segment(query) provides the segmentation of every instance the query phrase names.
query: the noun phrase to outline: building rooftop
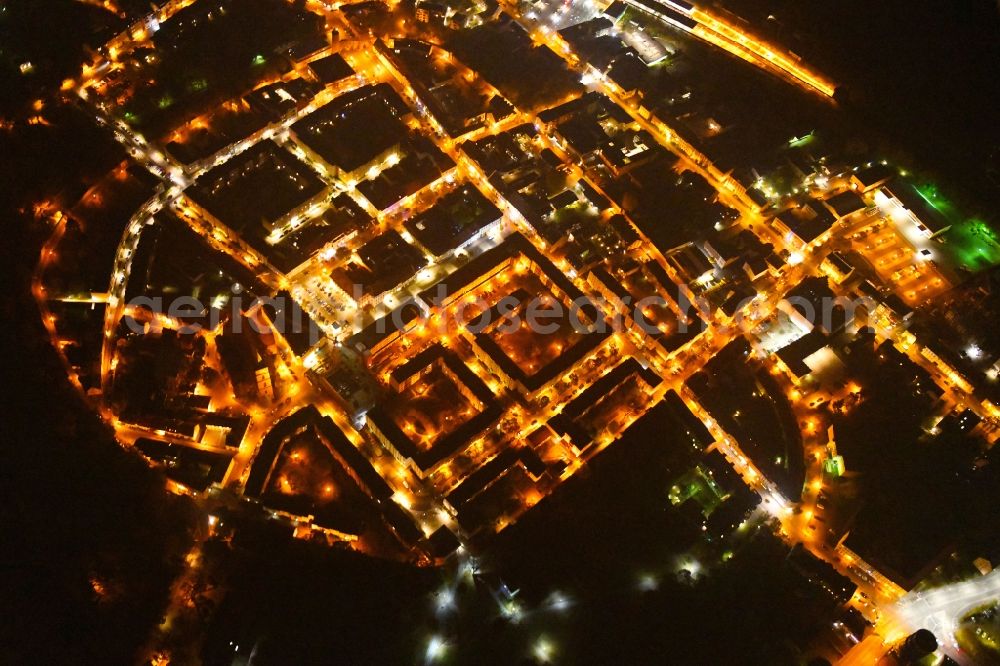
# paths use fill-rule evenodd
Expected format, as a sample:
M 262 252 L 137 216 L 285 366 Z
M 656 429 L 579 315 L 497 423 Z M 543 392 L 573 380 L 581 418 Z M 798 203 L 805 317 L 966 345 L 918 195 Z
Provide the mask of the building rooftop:
M 827 259 L 838 272 L 843 275 L 848 275 L 855 269 L 854 265 L 850 263 L 844 255 L 839 252 L 835 251 L 827 255 Z
M 332 276 L 340 288 L 353 296 L 359 288 L 362 295 L 375 297 L 396 287 L 416 274 L 428 262 L 422 252 L 405 241 L 399 233 L 390 229 L 366 243 L 355 252 L 361 263 L 355 261 L 342 268 L 335 270 Z
M 422 310 L 411 298 L 347 339 L 346 346 L 362 353 L 370 353 L 380 347 L 382 343 L 393 337 L 424 314 Z
M 627 4 L 621 0 L 614 0 L 603 12 L 603 14 L 615 22 L 616 22 L 622 19 L 627 11 Z
M 366 85 L 341 96 L 294 124 L 291 128 L 299 138 L 330 164 L 350 173 L 365 165 L 382 153 L 403 141 L 407 135 L 407 128 L 398 120 L 404 113 L 405 106 L 391 88 L 372 85 Z
M 266 140 L 258 143 L 243 153 L 203 174 L 187 192 L 192 200 L 235 231 L 252 235 L 266 235 L 271 226 L 297 207 L 305 203 L 323 191 L 325 185 L 313 171 L 271 140 Z
M 807 358 L 827 345 L 829 340 L 826 334 L 817 328 L 776 352 L 777 355 L 796 377 L 802 377 L 813 371 L 806 363 Z
M 836 220 L 833 214 L 825 207 L 812 202 L 789 210 L 779 214 L 777 219 L 805 244 L 809 244 L 832 227 Z
M 392 381 L 399 384 L 436 366 L 445 369 L 449 381 L 458 384 L 456 388 L 470 392 L 481 405 L 481 409 L 448 432 L 437 435 L 428 447 L 418 445 L 400 422 L 407 405 L 394 401 L 378 405 L 369 411 L 367 417 L 370 425 L 374 426 L 403 458 L 410 459 L 422 470 L 428 470 L 455 453 L 469 442 L 473 437 L 499 418 L 502 410 L 489 389 L 454 353 L 442 346 L 435 344 L 392 372 Z
M 355 74 L 354 70 L 350 66 L 338 52 L 309 63 L 309 67 L 316 74 L 318 79 L 325 84 L 331 84 Z
M 930 235 L 937 235 L 949 229 L 952 225 L 943 214 L 939 211 L 909 183 L 898 183 L 891 186 L 884 186 L 881 191 L 886 196 L 897 200 L 919 220 L 921 224 L 929 230 Z
M 848 190 L 844 192 L 824 201 L 827 208 L 839 219 L 853 214 L 859 211 L 866 209 L 868 205 L 861 197 L 858 193 L 852 190 Z
M 896 174 L 895 170 L 879 162 L 875 162 L 868 166 L 860 169 L 853 173 L 852 177 L 860 186 L 861 191 L 867 191 L 885 183 L 892 179 Z
M 479 232 L 502 217 L 501 211 L 472 185 L 466 185 L 443 197 L 431 208 L 406 222 L 404 226 L 419 243 L 438 256 L 460 247 L 475 236 Z

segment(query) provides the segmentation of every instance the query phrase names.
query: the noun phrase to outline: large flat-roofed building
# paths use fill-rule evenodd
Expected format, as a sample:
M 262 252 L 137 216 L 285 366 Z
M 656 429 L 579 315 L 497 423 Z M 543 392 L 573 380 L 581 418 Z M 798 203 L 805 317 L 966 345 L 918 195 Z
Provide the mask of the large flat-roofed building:
M 497 230 L 503 217 L 501 211 L 477 189 L 469 184 L 441 198 L 433 207 L 405 223 L 406 230 L 423 246 L 436 256 L 440 256 L 462 249 L 485 235 Z
M 423 320 L 423 310 L 415 301 L 409 299 L 348 338 L 344 345 L 369 359 L 392 346 L 401 336 L 418 325 Z
M 952 224 L 919 193 L 912 185 L 905 183 L 900 183 L 890 186 L 885 186 L 879 189 L 875 196 L 875 203 L 881 208 L 888 211 L 894 220 L 912 224 L 923 237 L 940 240 L 942 235 L 950 229 Z
M 800 380 L 813 372 L 813 367 L 809 365 L 808 359 L 830 343 L 827 335 L 817 328 L 786 346 L 776 352 L 777 357 L 785 367 L 789 370 L 796 380 Z
M 886 165 L 879 163 L 872 163 L 852 173 L 850 177 L 850 181 L 852 189 L 861 193 L 868 193 L 887 183 L 895 177 L 895 171 Z
M 855 191 L 848 190 L 823 201 L 823 204 L 835 217 L 837 221 L 851 218 L 870 210 L 869 204 Z
M 835 251 L 829 254 L 823 262 L 822 266 L 837 284 L 841 284 L 845 282 L 854 275 L 856 268 L 841 252 Z
M 558 124 L 554 130 L 557 143 L 566 151 L 582 163 L 595 154 L 609 141 L 609 136 L 595 118 L 587 114 L 577 114 Z
M 645 31 L 640 29 L 627 30 L 623 35 L 623 41 L 634 49 L 640 60 L 648 67 L 650 67 L 663 61 L 670 56 L 670 52 L 661 42 Z
M 407 243 L 399 233 L 393 230 L 389 230 L 373 239 L 357 250 L 356 257 L 346 265 L 333 271 L 332 278 L 339 288 L 356 300 L 360 307 L 373 307 L 380 297 L 413 277 L 426 263 L 426 257 L 415 247 Z
M 282 226 L 283 221 L 308 208 L 326 196 L 326 189 L 316 173 L 271 140 L 262 141 L 231 160 L 203 174 L 187 192 L 192 201 L 228 227 L 249 238 L 265 238 L 275 228 Z
M 665 253 L 665 258 L 672 268 L 687 279 L 688 283 L 707 283 L 712 277 L 717 268 L 710 260 L 700 245 L 690 242 Z
M 357 179 L 374 164 L 383 162 L 407 137 L 409 129 L 399 120 L 409 112 L 405 104 L 387 84 L 364 86 L 341 96 L 294 124 L 292 130 L 304 145 L 313 151 L 313 157 L 333 168 L 345 179 Z
M 824 206 L 814 203 L 810 203 L 791 209 L 780 214 L 773 220 L 772 225 L 776 231 L 782 234 L 786 241 L 799 250 L 803 249 L 819 238 L 829 230 L 837 220 L 833 213 Z
M 332 84 L 356 74 L 340 53 L 334 53 L 310 62 L 309 67 L 316 76 L 319 81 L 327 85 Z
M 622 0 L 614 0 L 611 4 L 606 7 L 602 13 L 606 17 L 614 23 L 619 22 L 626 14 L 628 7 Z

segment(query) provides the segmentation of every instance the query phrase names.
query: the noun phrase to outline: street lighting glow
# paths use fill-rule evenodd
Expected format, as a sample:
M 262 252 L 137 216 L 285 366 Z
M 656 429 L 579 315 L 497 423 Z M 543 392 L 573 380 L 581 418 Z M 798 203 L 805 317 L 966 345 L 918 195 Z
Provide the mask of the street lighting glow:
M 433 635 L 429 640 L 425 654 L 425 663 L 432 663 L 439 660 L 444 657 L 447 649 L 447 644 L 443 638 L 437 635 Z
M 568 610 L 571 604 L 570 600 L 564 593 L 555 590 L 549 597 L 547 607 L 559 612 L 564 612 Z
M 652 574 L 647 573 L 640 576 L 638 583 L 638 589 L 644 592 L 658 590 L 659 583 L 658 579 Z
M 438 591 L 436 595 L 437 599 L 436 608 L 439 613 L 451 610 L 456 607 L 456 599 L 454 591 L 450 587 L 445 587 Z
M 541 636 L 536 642 L 532 651 L 534 657 L 542 663 L 550 663 L 555 653 L 555 645 L 547 637 Z
M 516 624 L 520 622 L 523 618 L 523 611 L 519 603 L 515 600 L 511 599 L 501 605 L 501 614 L 507 619 Z

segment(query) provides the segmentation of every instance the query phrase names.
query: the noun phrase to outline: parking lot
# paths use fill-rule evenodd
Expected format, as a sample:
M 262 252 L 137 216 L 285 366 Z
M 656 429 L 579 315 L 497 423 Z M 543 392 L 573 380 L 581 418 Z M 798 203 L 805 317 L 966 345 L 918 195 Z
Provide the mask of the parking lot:
M 857 233 L 851 238 L 853 249 L 859 252 L 874 268 L 885 283 L 892 286 L 894 290 L 908 305 L 918 306 L 947 290 L 950 285 L 935 265 L 935 258 L 939 252 L 934 246 L 934 241 L 919 243 L 922 247 L 916 247 L 889 219 L 883 218 L 872 227 Z

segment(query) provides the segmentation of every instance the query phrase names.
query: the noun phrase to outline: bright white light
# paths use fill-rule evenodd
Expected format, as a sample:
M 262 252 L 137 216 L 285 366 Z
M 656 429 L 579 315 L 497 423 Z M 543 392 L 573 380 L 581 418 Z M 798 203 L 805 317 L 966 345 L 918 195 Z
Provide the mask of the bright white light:
M 425 656 L 425 661 L 429 663 L 436 661 L 442 658 L 446 652 L 447 644 L 440 636 L 434 635 L 429 640 Z
M 449 610 L 454 608 L 456 604 L 456 600 L 454 591 L 447 587 L 437 591 L 436 607 L 439 612 Z
M 652 591 L 658 589 L 659 581 L 653 574 L 643 574 L 640 578 L 638 584 L 639 591 Z
M 789 266 L 794 266 L 802 263 L 804 259 L 803 255 L 799 252 L 794 252 L 789 255 L 788 262 Z
M 510 600 L 502 604 L 501 609 L 502 615 L 513 623 L 519 623 L 523 617 L 523 611 L 519 603 L 514 600 Z
M 980 347 L 976 344 L 972 344 L 966 349 L 966 353 L 970 359 L 975 360 L 979 360 L 982 356 L 982 351 Z
M 547 663 L 551 661 L 555 651 L 555 646 L 550 640 L 543 636 L 537 640 L 533 648 L 533 654 L 536 659 L 543 663 Z
M 460 576 L 471 581 L 476 573 L 475 565 L 470 561 L 465 561 L 460 565 L 459 572 Z M 464 546 L 460 546 L 459 550 L 464 552 Z
M 553 610 L 560 612 L 564 612 L 569 609 L 571 602 L 569 598 L 564 594 L 558 591 L 554 591 L 549 597 L 548 606 Z

